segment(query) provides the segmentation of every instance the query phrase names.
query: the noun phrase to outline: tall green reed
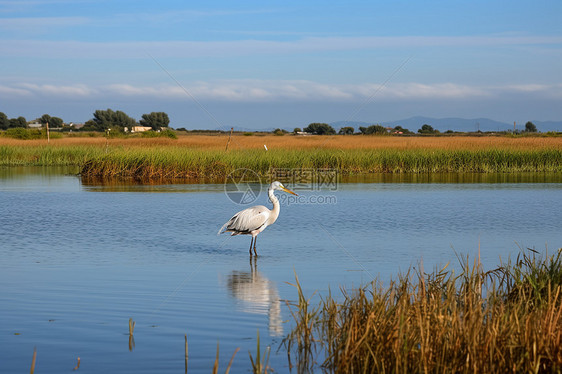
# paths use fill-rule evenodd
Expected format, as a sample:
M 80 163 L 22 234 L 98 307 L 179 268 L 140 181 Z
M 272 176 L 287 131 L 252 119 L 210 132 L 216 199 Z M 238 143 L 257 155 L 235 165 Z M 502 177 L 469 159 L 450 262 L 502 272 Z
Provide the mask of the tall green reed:
M 164 177 L 201 177 L 224 176 L 239 168 L 251 169 L 260 174 L 265 175 L 273 168 L 303 169 L 318 168 L 335 169 L 342 173 L 424 173 L 449 172 L 562 172 L 562 150 L 538 150 L 534 151 L 512 150 L 478 150 L 474 151 L 456 150 L 413 150 L 409 151 L 395 150 L 349 150 L 345 151 L 320 149 L 310 150 L 240 150 L 228 152 L 174 148 L 163 151 L 156 149 L 142 149 L 115 151 L 107 155 L 101 155 L 86 162 L 81 173 L 85 175 L 110 176 L 127 176 L 143 178 Z
M 103 150 L 97 147 L 73 146 L 55 147 L 44 145 L 45 146 L 29 147 L 5 146 L 0 146 L 0 166 L 81 166 L 90 159 L 94 158 L 103 153 Z
M 562 172 L 562 150 L 554 149 L 520 150 L 514 149 L 478 149 L 474 150 L 414 149 L 410 150 L 392 149 L 351 149 L 347 150 L 329 149 L 271 149 L 267 151 L 260 149 L 232 150 L 226 152 L 222 150 L 200 149 L 175 146 L 151 147 L 125 147 L 121 146 L 109 147 L 107 153 L 103 147 L 87 146 L 31 146 L 21 147 L 6 145 L 0 147 L 0 166 L 27 165 L 44 166 L 73 165 L 80 166 L 84 176 L 152 178 L 224 177 L 234 170 L 241 168 L 251 169 L 260 174 L 265 175 L 273 168 L 308 169 L 328 168 L 335 169 L 344 174 L 363 173 L 427 173 L 468 172 L 477 173 L 500 172 Z
M 256 356 L 255 360 L 250 351 L 249 356 L 251 362 L 253 374 L 267 374 L 268 372 L 272 372 L 272 370 L 269 366 L 270 347 L 266 347 L 266 353 L 262 354 L 260 341 L 259 330 L 257 332 L 257 341 Z

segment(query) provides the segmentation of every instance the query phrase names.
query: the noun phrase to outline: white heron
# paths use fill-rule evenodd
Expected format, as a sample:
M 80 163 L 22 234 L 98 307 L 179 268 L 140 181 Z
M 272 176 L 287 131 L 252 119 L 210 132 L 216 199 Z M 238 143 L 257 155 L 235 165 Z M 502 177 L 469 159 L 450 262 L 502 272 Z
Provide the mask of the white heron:
M 274 190 L 283 191 L 298 196 L 297 194 L 283 186 L 279 181 L 275 181 L 268 187 L 268 196 L 273 205 L 273 209 L 271 210 L 264 206 L 260 205 L 248 208 L 237 213 L 227 222 L 222 226 L 217 235 L 227 232 L 232 232 L 231 236 L 238 235 L 252 235 L 249 252 L 251 257 L 253 245 L 254 256 L 257 255 L 256 247 L 257 235 L 263 231 L 277 220 L 280 212 L 280 204 L 278 199 L 274 194 Z

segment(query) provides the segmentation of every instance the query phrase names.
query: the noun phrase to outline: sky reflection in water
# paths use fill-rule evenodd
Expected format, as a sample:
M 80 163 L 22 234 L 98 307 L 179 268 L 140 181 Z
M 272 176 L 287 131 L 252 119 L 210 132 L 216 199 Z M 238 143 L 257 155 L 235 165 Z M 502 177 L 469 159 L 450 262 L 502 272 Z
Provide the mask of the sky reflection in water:
M 288 371 L 285 353 L 275 351 L 291 326 L 286 301 L 295 301 L 298 295 L 293 285 L 296 273 L 306 295 L 315 300 L 330 289 L 337 298 L 340 286 L 358 286 L 378 278 L 382 283 L 422 261 L 426 272 L 450 262 L 452 267 L 458 266 L 457 253 L 474 257 L 480 252 L 484 266 L 490 269 L 527 246 L 540 251 L 562 247 L 561 210 L 562 183 L 542 176 L 497 176 L 483 183 L 438 183 L 434 180 L 374 179 L 339 184 L 336 191 L 298 191 L 305 203 L 284 202 L 278 221 L 259 236 L 257 261 L 250 261 L 247 250 L 251 237 L 215 236 L 221 225 L 244 206 L 231 203 L 220 183 L 203 185 L 175 184 L 154 186 L 118 184 L 86 184 L 74 175 L 43 170 L 25 171 L 0 169 L 1 238 L 0 291 L 0 345 L 3 349 L 0 372 L 28 371 L 34 346 L 38 347 L 38 371 L 56 373 L 72 369 L 80 355 L 82 372 L 178 372 L 184 369 L 183 336 L 188 335 L 190 351 L 189 370 L 209 372 L 213 365 L 217 341 L 220 345 L 221 367 L 225 368 L 236 347 L 242 347 L 234 361 L 233 373 L 249 369 L 248 349 L 255 353 L 258 328 L 262 342 L 273 346 L 271 363 L 278 372 Z M 136 320 L 134 350 L 129 351 L 128 318 Z M 328 204 L 311 204 L 310 196 L 335 196 Z M 256 204 L 269 205 L 263 190 Z M 476 177 L 456 176 L 465 182 Z M 525 183 L 505 183 L 509 179 Z

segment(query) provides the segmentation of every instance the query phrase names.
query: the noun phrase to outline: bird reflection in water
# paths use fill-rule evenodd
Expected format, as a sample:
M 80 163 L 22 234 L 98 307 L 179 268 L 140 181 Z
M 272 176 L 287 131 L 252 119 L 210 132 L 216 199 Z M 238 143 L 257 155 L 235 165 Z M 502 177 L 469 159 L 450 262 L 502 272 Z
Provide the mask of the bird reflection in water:
M 274 283 L 260 274 L 257 270 L 257 258 L 250 257 L 250 272 L 244 271 L 234 271 L 228 275 L 227 282 L 227 286 L 232 296 L 242 301 L 241 305 L 244 312 L 268 315 L 269 323 L 269 332 L 271 336 L 282 336 L 283 330 L 281 315 L 281 303 L 277 289 Z

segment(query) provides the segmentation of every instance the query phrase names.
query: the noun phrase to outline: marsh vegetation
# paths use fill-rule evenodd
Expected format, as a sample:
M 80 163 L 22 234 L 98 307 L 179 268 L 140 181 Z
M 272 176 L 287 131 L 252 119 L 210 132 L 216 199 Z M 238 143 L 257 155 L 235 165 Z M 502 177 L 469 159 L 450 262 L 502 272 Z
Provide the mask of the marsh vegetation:
M 406 138 L 383 136 L 344 137 L 328 136 L 304 137 L 282 137 L 272 136 L 250 137 L 237 136 L 232 138 L 229 151 L 224 150 L 228 136 L 184 136 L 176 140 L 165 137 L 151 138 L 142 137 L 126 139 L 90 138 L 74 138 L 54 139 L 48 146 L 43 140 L 26 140 L 0 139 L 1 166 L 22 165 L 50 166 L 71 165 L 79 166 L 83 175 L 89 177 L 126 177 L 155 179 L 162 178 L 205 178 L 222 177 L 239 168 L 247 168 L 264 175 L 274 168 L 323 168 L 334 169 L 343 174 L 379 173 L 516 172 L 559 172 L 562 168 L 562 138 L 536 137 L 510 138 L 492 138 L 488 137 Z
M 387 288 L 376 281 L 365 287 L 351 290 L 341 289 L 341 296 L 323 295 L 319 305 L 313 305 L 307 300 L 297 279 L 296 286 L 299 301 L 292 306 L 295 326 L 284 341 L 290 359 L 300 372 L 319 367 L 330 373 L 358 373 L 401 372 L 414 373 L 489 372 L 532 372 L 537 373 L 560 372 L 562 366 L 562 248 L 552 255 L 538 256 L 534 253 L 522 252 L 514 262 L 509 261 L 493 270 L 485 271 L 477 258 L 472 264 L 468 257 L 458 257 L 462 270 L 458 273 L 444 267 L 425 274 L 423 265 L 398 276 Z

